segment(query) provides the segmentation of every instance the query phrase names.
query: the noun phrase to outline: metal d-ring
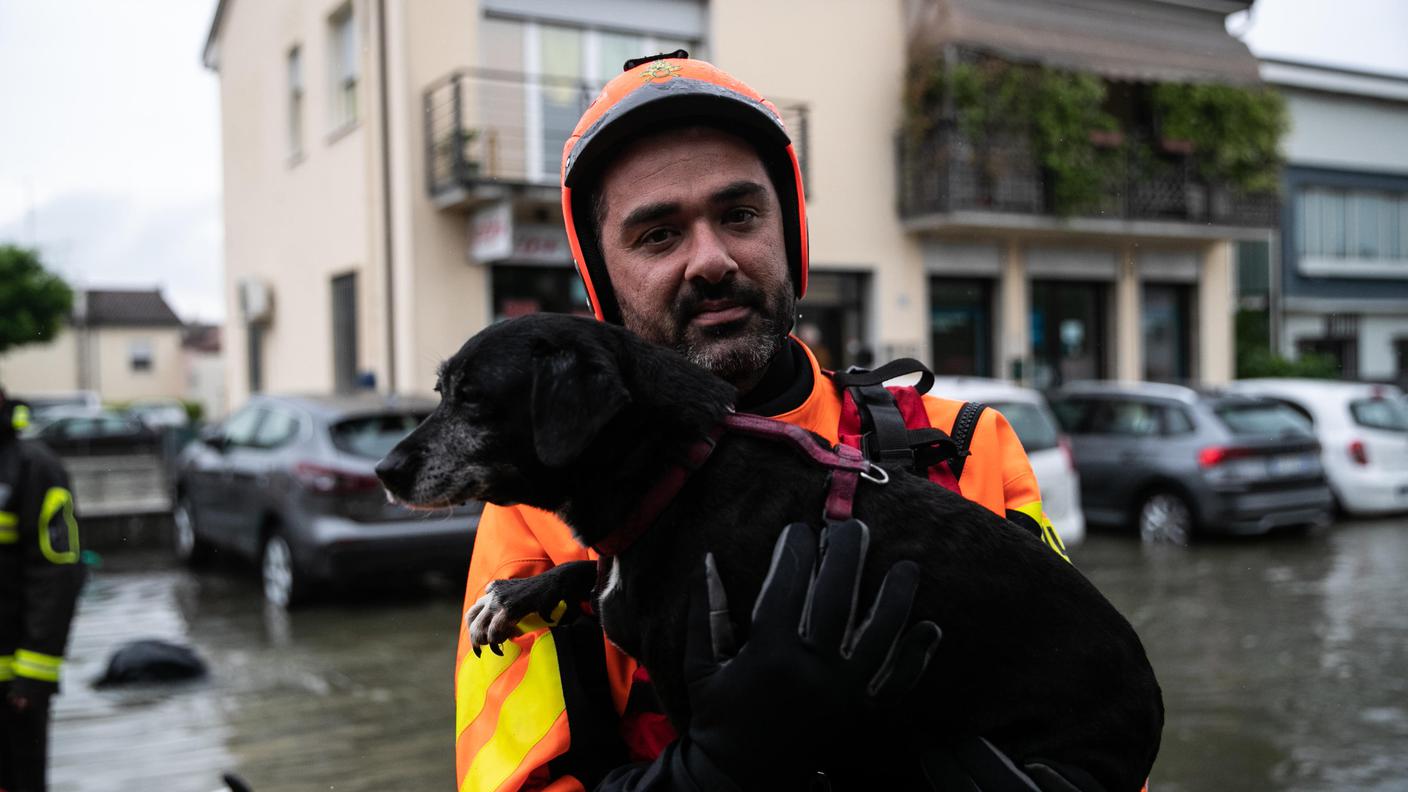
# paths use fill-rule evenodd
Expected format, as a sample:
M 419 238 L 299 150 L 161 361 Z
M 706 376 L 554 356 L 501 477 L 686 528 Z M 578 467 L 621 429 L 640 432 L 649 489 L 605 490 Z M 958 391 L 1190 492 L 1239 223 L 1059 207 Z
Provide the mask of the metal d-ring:
M 888 472 L 877 466 L 871 465 L 865 470 L 861 471 L 859 475 L 867 480 L 879 485 L 883 485 L 888 483 L 890 479 Z M 871 474 L 878 474 L 878 476 Z

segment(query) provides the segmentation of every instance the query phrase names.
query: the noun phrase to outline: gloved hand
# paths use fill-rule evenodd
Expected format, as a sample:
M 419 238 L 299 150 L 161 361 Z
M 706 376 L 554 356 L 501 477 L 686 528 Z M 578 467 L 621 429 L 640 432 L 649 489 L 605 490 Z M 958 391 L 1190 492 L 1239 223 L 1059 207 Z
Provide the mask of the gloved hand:
M 868 612 L 860 609 L 858 589 L 869 540 L 868 527 L 852 519 L 822 531 L 821 548 L 808 525 L 790 524 L 777 541 L 770 569 L 754 608 L 749 641 L 736 652 L 726 597 L 711 555 L 707 556 L 703 590 L 692 597 L 685 663 L 692 713 L 686 740 L 707 756 L 713 765 L 743 788 L 787 789 L 804 782 L 818 769 L 863 741 L 866 716 L 912 689 L 922 675 L 942 635 L 934 623 L 922 621 L 905 630 L 919 578 L 919 568 L 912 560 L 898 563 L 888 571 Z

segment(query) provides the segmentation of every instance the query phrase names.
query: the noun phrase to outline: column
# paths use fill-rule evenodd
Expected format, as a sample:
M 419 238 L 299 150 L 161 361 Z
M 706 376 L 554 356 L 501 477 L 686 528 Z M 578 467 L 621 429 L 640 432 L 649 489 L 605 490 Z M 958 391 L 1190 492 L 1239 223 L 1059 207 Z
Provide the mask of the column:
M 1142 313 L 1142 285 L 1135 253 L 1135 244 L 1127 241 L 1121 245 L 1118 255 L 1118 265 L 1115 286 L 1114 336 L 1115 356 L 1114 379 L 1136 381 L 1144 379 Z
M 999 379 L 1018 379 L 1022 384 L 1031 380 L 1030 313 L 1029 286 L 1022 247 L 1017 238 L 1007 240 L 1003 261 L 999 286 L 999 300 L 1001 320 L 1000 338 L 998 343 L 999 359 L 995 372 Z
M 1235 327 L 1233 321 L 1233 242 L 1222 240 L 1210 244 L 1204 252 L 1197 294 L 1196 339 L 1198 357 L 1194 376 L 1204 384 L 1214 385 L 1231 381 L 1234 376 Z

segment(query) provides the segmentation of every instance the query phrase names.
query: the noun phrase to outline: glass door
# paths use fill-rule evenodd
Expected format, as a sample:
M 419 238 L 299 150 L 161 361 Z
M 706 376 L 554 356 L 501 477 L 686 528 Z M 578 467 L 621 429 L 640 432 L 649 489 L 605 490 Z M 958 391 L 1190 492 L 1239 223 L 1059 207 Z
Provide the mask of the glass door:
M 1048 388 L 1079 380 L 1100 379 L 1107 377 L 1106 352 L 1106 284 L 1040 280 L 1032 282 L 1031 319 L 1031 347 L 1034 364 L 1033 383 L 1037 388 Z

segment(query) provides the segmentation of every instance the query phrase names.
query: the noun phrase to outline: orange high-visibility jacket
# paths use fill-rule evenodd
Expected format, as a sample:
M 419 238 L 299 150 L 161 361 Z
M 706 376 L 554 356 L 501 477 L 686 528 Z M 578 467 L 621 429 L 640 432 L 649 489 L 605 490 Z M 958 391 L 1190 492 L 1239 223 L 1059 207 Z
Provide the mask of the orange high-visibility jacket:
M 456 669 L 456 779 L 460 792 L 488 792 L 543 788 L 555 792 L 584 789 L 582 783 L 570 776 L 552 777 L 546 764 L 569 751 L 571 737 L 555 639 L 545 624 L 535 618 L 520 624 L 521 635 L 503 645 L 503 655 L 472 653 L 462 613 Z M 555 515 L 533 508 L 485 506 L 479 526 L 467 581 L 464 613 L 493 580 L 531 576 L 568 561 L 595 560 L 597 554 L 578 545 L 565 525 Z M 1055 551 L 1065 555 L 1060 540 L 1042 510 L 1038 486 L 1025 452 L 1011 426 L 996 410 L 984 410 L 975 430 L 959 484 L 963 496 L 1040 534 Z M 822 371 L 808 349 L 814 388 L 799 408 L 773 417 L 808 429 L 836 444 L 842 404 L 839 392 Z M 637 663 L 603 639 L 604 664 L 617 713 L 625 711 Z M 925 402 L 932 426 L 950 428 L 963 402 L 927 397 Z

